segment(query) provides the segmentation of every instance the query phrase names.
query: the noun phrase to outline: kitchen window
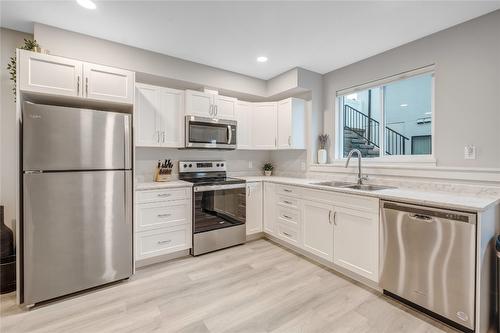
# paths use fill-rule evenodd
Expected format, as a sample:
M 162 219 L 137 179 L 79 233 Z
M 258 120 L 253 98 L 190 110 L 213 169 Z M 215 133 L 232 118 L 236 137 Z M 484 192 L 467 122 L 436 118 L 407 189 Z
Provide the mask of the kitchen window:
M 337 92 L 337 159 L 346 158 L 351 149 L 357 149 L 361 151 L 363 157 L 381 160 L 411 160 L 410 155 L 419 155 L 424 158 L 432 156 L 434 83 L 434 75 L 432 66 L 368 84 Z

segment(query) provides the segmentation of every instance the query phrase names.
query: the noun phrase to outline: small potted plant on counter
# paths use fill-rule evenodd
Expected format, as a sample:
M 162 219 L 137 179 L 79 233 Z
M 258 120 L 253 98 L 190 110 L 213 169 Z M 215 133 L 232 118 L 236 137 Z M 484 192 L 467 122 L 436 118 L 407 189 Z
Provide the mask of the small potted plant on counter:
M 320 134 L 318 137 L 320 149 L 318 150 L 318 154 L 317 158 L 319 164 L 325 164 L 327 161 L 327 148 L 329 136 L 328 134 Z
M 269 162 L 264 164 L 263 169 L 266 177 L 267 176 L 271 176 L 272 174 L 272 170 L 273 172 L 274 167 L 272 163 Z

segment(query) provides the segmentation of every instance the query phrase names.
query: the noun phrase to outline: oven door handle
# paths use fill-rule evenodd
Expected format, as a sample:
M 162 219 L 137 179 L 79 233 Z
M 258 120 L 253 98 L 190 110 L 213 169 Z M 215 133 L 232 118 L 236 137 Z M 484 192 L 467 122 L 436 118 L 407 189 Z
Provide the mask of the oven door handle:
M 194 187 L 194 192 L 200 192 L 213 191 L 231 189 L 245 188 L 247 184 L 243 183 L 238 183 L 240 184 L 217 185 L 197 186 Z

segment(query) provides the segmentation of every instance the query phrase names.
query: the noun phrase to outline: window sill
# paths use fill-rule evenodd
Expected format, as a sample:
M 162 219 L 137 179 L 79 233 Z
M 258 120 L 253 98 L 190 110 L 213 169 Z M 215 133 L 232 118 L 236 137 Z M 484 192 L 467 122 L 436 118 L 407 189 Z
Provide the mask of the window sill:
M 389 168 L 398 168 L 433 167 L 437 167 L 437 162 L 435 158 L 431 156 L 403 156 L 405 157 L 389 158 L 362 158 L 362 165 L 366 167 Z M 328 164 L 313 164 L 320 166 L 341 167 L 345 167 L 347 161 L 346 157 L 341 159 L 337 159 Z M 357 157 L 352 157 L 350 166 L 354 166 L 357 165 Z

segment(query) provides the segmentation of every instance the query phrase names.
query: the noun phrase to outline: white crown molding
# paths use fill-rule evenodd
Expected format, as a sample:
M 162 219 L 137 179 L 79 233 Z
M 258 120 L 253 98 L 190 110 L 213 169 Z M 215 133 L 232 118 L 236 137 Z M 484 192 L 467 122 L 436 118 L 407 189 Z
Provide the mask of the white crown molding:
M 363 173 L 369 175 L 380 176 L 437 179 L 458 181 L 473 182 L 500 183 L 500 168 L 477 168 L 455 167 L 443 167 L 433 166 L 431 161 L 430 163 L 414 163 L 405 165 L 396 163 L 392 164 L 384 164 L 372 163 L 363 165 Z M 313 164 L 309 166 L 309 172 L 347 174 L 352 174 L 357 172 L 357 163 L 345 169 L 344 164 L 339 162 L 331 164 Z

